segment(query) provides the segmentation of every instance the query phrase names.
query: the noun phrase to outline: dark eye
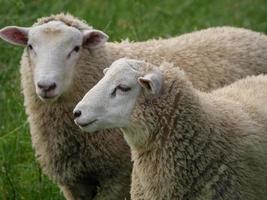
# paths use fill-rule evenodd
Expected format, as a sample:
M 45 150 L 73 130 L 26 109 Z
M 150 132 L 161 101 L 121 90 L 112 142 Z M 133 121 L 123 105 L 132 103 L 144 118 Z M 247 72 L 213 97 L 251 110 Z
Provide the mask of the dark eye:
M 130 91 L 132 89 L 129 87 L 124 85 L 120 85 L 116 87 L 118 88 L 116 89 L 118 89 L 124 92 Z
M 119 90 L 123 92 L 127 92 L 131 90 L 131 88 L 127 86 L 123 85 L 117 85 L 119 86 L 115 87 L 111 94 L 111 97 L 115 97 L 116 96 L 117 90 Z
M 70 58 L 73 52 L 77 52 L 75 53 L 79 52 L 80 48 L 79 46 L 75 46 L 72 50 L 67 56 L 67 58 Z
M 111 94 L 111 97 L 115 97 L 116 95 L 116 93 L 117 87 L 115 88 L 114 89 Z
M 33 50 L 33 48 L 31 44 L 28 44 L 28 49 Z
M 81 49 L 80 48 L 79 46 L 75 46 L 73 50 L 73 51 L 77 52 Z

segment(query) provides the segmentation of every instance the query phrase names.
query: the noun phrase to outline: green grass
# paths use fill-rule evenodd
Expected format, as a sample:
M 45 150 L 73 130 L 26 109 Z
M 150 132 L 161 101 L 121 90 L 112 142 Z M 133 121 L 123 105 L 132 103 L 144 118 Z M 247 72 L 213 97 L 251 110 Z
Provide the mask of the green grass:
M 140 41 L 155 37 L 168 37 L 203 28 L 214 26 L 230 25 L 249 28 L 258 31 L 267 33 L 267 4 L 266 0 L 226 0 L 222 1 L 210 0 L 188 0 L 184 1 L 180 0 L 142 0 L 134 1 L 120 0 L 114 1 L 104 0 L 100 1 L 92 0 L 75 1 L 71 0 L 56 1 L 52 0 L 0 0 L 0 27 L 11 25 L 29 26 L 39 17 L 61 12 L 69 12 L 88 21 L 91 25 L 108 33 L 111 41 L 120 40 L 127 37 L 132 40 Z M 29 130 L 23 105 L 23 99 L 20 87 L 19 64 L 19 59 L 22 52 L 22 48 L 12 46 L 0 41 L 0 152 L 0 200 L 18 199 L 33 200 L 41 199 L 48 200 L 55 200 L 64 199 L 55 185 L 46 176 L 42 175 L 41 171 L 35 161 L 30 139 Z

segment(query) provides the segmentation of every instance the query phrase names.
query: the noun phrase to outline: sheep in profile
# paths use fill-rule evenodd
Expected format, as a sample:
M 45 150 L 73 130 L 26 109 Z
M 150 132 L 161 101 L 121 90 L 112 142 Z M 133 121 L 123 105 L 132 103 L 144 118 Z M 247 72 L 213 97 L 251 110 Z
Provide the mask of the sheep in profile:
M 167 63 L 163 63 L 159 68 L 145 62 L 128 59 L 120 59 L 104 70 L 105 75 L 84 97 L 78 104 L 74 111 L 82 113 L 74 120 L 83 130 L 91 132 L 108 128 L 121 128 L 125 139 L 130 147 L 134 163 L 133 167 L 131 196 L 133 200 L 161 200 L 165 199 L 210 200 L 218 199 L 229 200 L 237 199 L 248 200 L 264 200 L 267 195 L 267 109 L 266 105 L 267 99 L 267 75 L 262 75 L 249 77 L 238 81 L 228 86 L 209 93 L 205 93 L 195 89 L 183 71 Z
M 209 29 L 188 34 L 173 38 L 131 43 L 127 42 L 117 43 L 107 43 L 108 36 L 104 32 L 94 29 L 83 21 L 69 15 L 59 14 L 39 19 L 32 27 L 6 27 L 0 31 L 0 37 L 10 43 L 26 47 L 21 60 L 21 77 L 26 110 L 29 122 L 33 148 L 43 171 L 47 175 L 59 185 L 68 200 L 79 199 L 122 199 L 129 194 L 130 176 L 132 168 L 129 149 L 122 137 L 119 130 L 112 130 L 113 134 L 110 134 L 110 130 L 102 131 L 95 135 L 86 135 L 74 124 L 72 112 L 73 108 L 84 95 L 102 76 L 103 69 L 119 58 L 127 56 L 132 58 L 145 59 L 149 62 L 159 64 L 163 58 L 167 61 L 171 61 L 184 68 L 196 88 L 203 90 L 210 90 L 232 82 L 245 76 L 254 74 L 267 73 L 267 37 L 262 34 L 243 29 L 227 27 Z

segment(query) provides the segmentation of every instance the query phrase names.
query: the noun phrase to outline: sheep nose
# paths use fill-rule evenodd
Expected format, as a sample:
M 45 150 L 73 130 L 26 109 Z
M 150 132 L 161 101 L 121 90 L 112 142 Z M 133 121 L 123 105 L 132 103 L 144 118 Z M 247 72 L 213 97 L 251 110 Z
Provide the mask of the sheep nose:
M 54 90 L 56 87 L 56 83 L 55 82 L 47 84 L 46 84 L 39 82 L 37 84 L 38 88 L 47 92 L 50 91 Z
M 75 110 L 73 113 L 74 117 L 77 118 L 81 116 L 82 112 L 79 110 Z

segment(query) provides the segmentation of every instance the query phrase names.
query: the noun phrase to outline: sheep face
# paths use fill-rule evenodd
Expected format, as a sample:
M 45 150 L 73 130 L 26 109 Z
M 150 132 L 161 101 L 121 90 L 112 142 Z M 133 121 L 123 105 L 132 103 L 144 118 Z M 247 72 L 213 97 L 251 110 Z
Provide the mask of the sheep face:
M 47 23 L 29 28 L 17 27 L 7 27 L 1 30 L 0 31 L 0 37 L 10 43 L 17 45 L 26 46 L 26 50 L 30 65 L 32 69 L 33 83 L 34 84 L 36 93 L 41 100 L 46 101 L 56 100 L 60 96 L 69 89 L 72 83 L 75 66 L 79 59 L 80 53 L 84 47 L 93 48 L 101 46 L 108 39 L 107 35 L 100 31 L 96 30 L 88 30 L 82 31 L 70 26 L 68 26 L 62 22 L 58 21 L 52 21 Z
M 136 103 L 143 92 L 149 93 L 155 95 L 160 92 L 162 83 L 162 74 L 155 68 L 153 68 L 153 72 L 145 74 L 141 70 L 147 63 L 135 60 L 127 59 L 123 58 L 116 61 L 108 68 L 104 70 L 105 75 L 84 97 L 78 104 L 74 110 L 75 122 L 78 125 L 84 130 L 88 132 L 93 132 L 100 129 L 120 127 L 130 127 L 134 122 L 132 116 L 136 107 Z

